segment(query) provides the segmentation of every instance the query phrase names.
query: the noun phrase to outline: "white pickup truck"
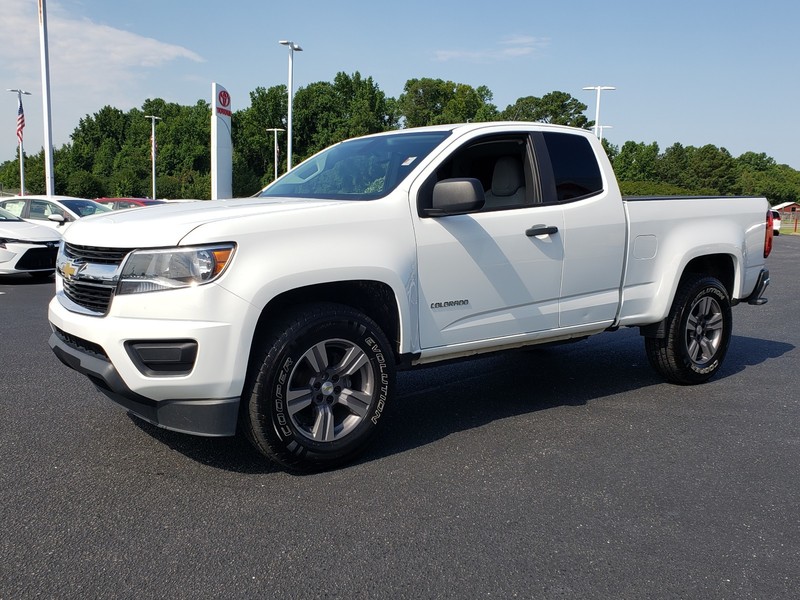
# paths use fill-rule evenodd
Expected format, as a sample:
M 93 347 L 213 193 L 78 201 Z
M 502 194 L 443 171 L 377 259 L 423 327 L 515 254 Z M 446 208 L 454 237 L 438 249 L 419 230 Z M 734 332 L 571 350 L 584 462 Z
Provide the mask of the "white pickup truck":
M 52 349 L 64 364 L 88 376 L 100 391 L 139 417 L 165 428 L 198 435 L 227 436 L 242 430 L 264 455 L 293 470 L 328 468 L 353 458 L 373 435 L 393 397 L 397 369 L 530 345 L 577 339 L 622 327 L 640 327 L 650 363 L 666 380 L 684 385 L 704 382 L 719 370 L 730 342 L 733 304 L 762 304 L 770 276 L 764 262 L 773 244 L 768 202 L 762 198 L 622 198 L 608 159 L 597 139 L 585 130 L 531 123 L 488 123 L 401 130 L 342 142 L 307 160 L 253 198 L 166 205 L 80 219 L 66 232 L 57 260 L 56 294 L 49 307 Z

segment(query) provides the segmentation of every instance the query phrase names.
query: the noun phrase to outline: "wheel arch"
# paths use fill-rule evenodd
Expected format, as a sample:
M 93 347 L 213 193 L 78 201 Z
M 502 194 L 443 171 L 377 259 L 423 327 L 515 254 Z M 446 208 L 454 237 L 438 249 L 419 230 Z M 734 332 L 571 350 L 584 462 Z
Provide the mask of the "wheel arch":
M 712 254 L 697 257 L 689 261 L 682 272 L 679 285 L 690 275 L 704 275 L 713 277 L 719 280 L 725 288 L 730 298 L 734 298 L 734 293 L 736 282 L 735 257 L 728 254 Z
M 710 276 L 720 281 L 732 302 L 737 283 L 736 276 L 735 257 L 729 254 L 720 253 L 698 256 L 689 260 L 676 280 L 664 312 L 668 313 L 680 288 L 687 278 L 698 275 Z M 640 327 L 641 336 L 648 337 L 663 338 L 666 334 L 665 326 L 667 317 L 665 313 L 663 318 L 654 323 Z
M 371 280 L 350 280 L 313 284 L 285 291 L 272 298 L 262 310 L 257 322 L 253 337 L 254 341 L 267 334 L 272 324 L 284 313 L 288 310 L 304 304 L 323 302 L 330 302 L 349 306 L 360 311 L 375 321 L 390 341 L 396 362 L 398 360 L 401 336 L 400 311 L 394 292 L 390 286 L 383 282 Z M 254 342 L 251 346 L 251 352 L 257 346 Z

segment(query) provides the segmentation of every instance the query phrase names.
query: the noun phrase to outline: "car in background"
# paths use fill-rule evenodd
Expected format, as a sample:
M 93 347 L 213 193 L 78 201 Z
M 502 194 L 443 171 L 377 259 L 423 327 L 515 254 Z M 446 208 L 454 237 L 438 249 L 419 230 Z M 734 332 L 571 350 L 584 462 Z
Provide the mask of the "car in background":
M 80 218 L 100 213 L 111 212 L 110 208 L 92 200 L 67 196 L 48 195 L 36 196 L 18 196 L 0 200 L 0 207 L 10 212 L 19 218 L 55 229 L 64 229 L 71 223 Z
M 161 200 L 145 198 L 104 198 L 97 198 L 95 201 L 109 207 L 114 210 L 151 206 L 166 203 L 166 200 Z
M 61 238 L 60 233 L 50 228 L 25 221 L 6 210 L 0 208 L 0 275 L 27 273 L 36 278 L 46 279 L 54 274 L 56 258 Z
M 781 215 L 779 211 L 775 210 L 771 210 L 773 221 L 773 235 L 780 235 L 781 221 Z

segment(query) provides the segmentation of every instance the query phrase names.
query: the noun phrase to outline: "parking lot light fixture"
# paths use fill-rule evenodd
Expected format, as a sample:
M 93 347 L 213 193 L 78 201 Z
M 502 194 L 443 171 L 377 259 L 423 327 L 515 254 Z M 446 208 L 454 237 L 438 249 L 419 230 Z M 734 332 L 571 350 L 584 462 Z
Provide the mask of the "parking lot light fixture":
M 278 158 L 279 154 L 278 152 L 277 133 L 285 131 L 285 129 L 281 128 L 268 128 L 267 131 L 269 132 L 273 132 L 274 144 L 274 177 L 273 181 L 278 178 Z
M 596 90 L 596 112 L 594 129 L 596 134 L 598 138 L 602 140 L 602 129 L 600 125 L 600 101 L 601 91 L 606 90 L 615 90 L 616 88 L 612 86 L 589 86 L 582 88 L 585 90 Z
M 299 44 L 289 40 L 282 40 L 278 43 L 289 48 L 288 69 L 288 104 L 287 127 L 287 171 L 291 170 L 292 160 L 292 114 L 293 92 L 293 55 L 295 51 L 303 51 Z

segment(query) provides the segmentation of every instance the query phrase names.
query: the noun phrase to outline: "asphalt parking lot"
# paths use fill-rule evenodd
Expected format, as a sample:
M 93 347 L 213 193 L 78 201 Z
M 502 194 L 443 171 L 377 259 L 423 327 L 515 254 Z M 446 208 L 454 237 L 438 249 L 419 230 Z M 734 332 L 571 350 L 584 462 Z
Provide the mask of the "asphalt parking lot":
M 734 307 L 734 336 L 722 374 L 702 387 L 665 385 L 648 366 L 637 330 L 623 330 L 568 346 L 496 356 L 401 374 L 392 414 L 372 449 L 359 463 L 336 471 L 308 476 L 293 476 L 268 466 L 243 440 L 198 438 L 165 431 L 135 420 L 98 393 L 86 379 L 62 366 L 49 349 L 46 307 L 53 287 L 25 277 L 0 277 L 0 599 L 71 598 L 797 598 L 800 557 L 800 399 L 800 327 L 800 236 L 779 236 L 769 262 L 772 278 L 765 307 Z

